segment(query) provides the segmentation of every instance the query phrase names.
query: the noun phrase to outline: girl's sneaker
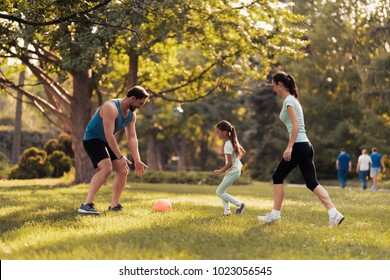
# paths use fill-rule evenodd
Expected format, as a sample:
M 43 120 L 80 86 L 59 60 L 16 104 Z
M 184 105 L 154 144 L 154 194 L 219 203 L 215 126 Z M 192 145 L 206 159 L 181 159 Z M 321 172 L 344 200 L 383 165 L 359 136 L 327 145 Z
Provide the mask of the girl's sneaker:
M 236 214 L 242 214 L 245 208 L 245 204 L 244 203 L 240 203 L 242 204 L 236 209 Z
M 223 215 L 226 216 L 230 216 L 231 215 L 231 211 L 229 210 L 225 210 L 227 211 L 224 211 Z

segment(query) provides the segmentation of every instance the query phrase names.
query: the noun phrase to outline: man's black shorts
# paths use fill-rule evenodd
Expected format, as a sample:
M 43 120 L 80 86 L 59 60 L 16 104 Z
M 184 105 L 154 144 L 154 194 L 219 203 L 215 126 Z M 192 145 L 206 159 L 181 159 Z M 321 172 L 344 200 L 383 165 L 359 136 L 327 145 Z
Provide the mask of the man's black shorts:
M 99 139 L 91 139 L 89 140 L 84 140 L 83 143 L 84 148 L 91 160 L 93 164 L 94 168 L 97 168 L 100 161 L 107 158 L 111 158 L 111 160 L 113 160 L 118 159 L 106 142 L 103 141 Z

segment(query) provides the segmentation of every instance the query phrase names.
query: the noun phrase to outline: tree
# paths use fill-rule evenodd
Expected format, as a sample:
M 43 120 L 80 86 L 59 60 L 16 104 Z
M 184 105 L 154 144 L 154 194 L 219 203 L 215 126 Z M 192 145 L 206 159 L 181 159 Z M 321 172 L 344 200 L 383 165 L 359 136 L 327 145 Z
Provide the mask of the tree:
M 18 90 L 33 102 L 49 120 L 71 135 L 75 158 L 76 182 L 86 182 L 90 177 L 89 160 L 82 147 L 81 141 L 85 127 L 91 115 L 93 94 L 97 95 L 99 104 L 111 96 L 108 92 L 117 87 L 119 94 L 138 81 L 152 93 L 156 108 L 160 105 L 165 112 L 166 102 L 194 102 L 215 92 L 232 87 L 249 76 L 256 78 L 267 72 L 276 52 L 297 56 L 305 43 L 301 38 L 304 31 L 296 27 L 288 28 L 288 23 L 303 20 L 302 16 L 293 13 L 289 7 L 278 1 L 222 2 L 216 0 L 183 2 L 179 1 L 72 1 L 71 5 L 65 5 L 60 1 L 39 1 L 33 9 L 25 0 L 9 2 L 4 12 L 0 13 L 1 22 L 0 53 L 4 59 L 17 59 L 30 69 L 47 96 L 43 97 L 32 94 L 26 85 L 19 85 L 7 77 L 0 77 L 0 83 L 4 89 Z M 153 141 L 156 130 L 151 129 L 165 120 L 152 113 L 145 123 Z M 123 69 L 122 64 L 112 59 L 123 57 L 129 66 Z M 180 136 L 183 142 L 187 138 Z
M 384 151 L 390 138 L 389 121 L 389 68 L 390 49 L 388 45 L 389 21 L 386 17 L 386 9 L 388 9 L 388 1 L 297 1 L 295 11 L 307 15 L 308 35 L 309 44 L 308 49 L 308 57 L 297 63 L 284 59 L 279 60 L 297 78 L 305 113 L 305 120 L 310 139 L 315 144 L 317 156 L 316 161 L 318 173 L 325 177 L 334 177 L 334 161 L 340 148 L 344 147 L 351 152 L 355 162 L 363 147 L 379 146 Z
M 15 126 L 12 145 L 11 164 L 15 164 L 18 162 L 20 153 L 21 139 L 22 116 L 22 101 L 23 97 L 22 93 L 18 90 L 17 97 L 15 120 Z M 21 71 L 19 77 L 19 84 L 24 84 L 25 78 L 25 71 Z

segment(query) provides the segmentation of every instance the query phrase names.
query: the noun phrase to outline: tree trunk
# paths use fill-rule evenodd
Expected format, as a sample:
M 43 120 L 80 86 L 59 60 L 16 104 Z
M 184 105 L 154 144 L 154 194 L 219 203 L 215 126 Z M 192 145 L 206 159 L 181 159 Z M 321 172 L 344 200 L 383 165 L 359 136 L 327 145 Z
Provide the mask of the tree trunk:
M 206 134 L 203 134 L 202 138 L 200 141 L 200 167 L 202 171 L 206 170 L 206 166 L 209 155 L 208 142 L 208 137 L 209 137 L 208 133 L 204 133 Z
M 22 102 L 23 96 L 20 90 L 18 90 L 17 95 L 16 113 L 15 116 L 15 127 L 13 136 L 12 151 L 11 160 L 11 164 L 15 164 L 18 163 L 19 159 L 20 152 L 21 146 L 21 132 L 22 120 L 21 122 L 22 116 Z M 25 71 L 21 71 L 19 77 L 19 85 L 23 85 L 25 80 Z
M 70 133 L 72 140 L 72 146 L 75 156 L 75 167 L 76 171 L 74 183 L 88 183 L 94 174 L 94 170 L 91 162 L 83 147 L 83 139 L 84 131 L 91 117 L 91 105 L 92 89 L 90 85 L 90 79 L 88 71 L 77 71 L 72 73 L 73 79 L 73 90 L 74 96 L 73 96 L 71 121 L 73 129 Z
M 138 79 L 138 62 L 139 58 L 137 53 L 133 52 L 129 55 L 130 60 L 129 65 L 129 69 L 127 83 L 128 89 L 132 88 L 133 86 L 137 85 Z
M 156 136 L 156 132 L 153 128 L 152 130 L 147 130 L 146 133 L 145 138 L 147 142 L 147 156 L 146 161 L 148 166 L 150 170 L 157 170 L 162 171 L 163 167 L 161 157 L 161 152 L 158 146 Z M 131 51 L 129 55 L 130 60 L 129 64 L 129 68 L 127 80 L 127 85 L 128 89 L 132 88 L 133 86 L 137 85 L 138 79 L 138 68 L 139 56 L 135 51 Z M 146 118 L 153 116 L 154 108 L 154 104 L 152 100 L 148 105 L 148 106 L 143 109 L 143 114 L 145 114 Z
M 179 141 L 177 149 L 178 153 L 178 163 L 177 167 L 178 171 L 186 171 L 187 167 L 186 162 L 186 155 L 187 147 L 186 142 L 187 142 L 185 138 L 183 138 Z
M 161 153 L 156 136 L 156 131 L 154 130 L 148 130 L 146 137 L 147 139 L 147 164 L 150 170 L 154 170 L 163 171 L 163 166 L 161 157 Z

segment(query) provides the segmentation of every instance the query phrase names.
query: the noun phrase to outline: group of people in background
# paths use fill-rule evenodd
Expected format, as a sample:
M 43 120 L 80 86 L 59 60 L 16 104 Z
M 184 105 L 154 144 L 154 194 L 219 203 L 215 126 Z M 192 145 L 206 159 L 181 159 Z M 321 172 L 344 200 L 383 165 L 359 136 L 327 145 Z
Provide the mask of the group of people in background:
M 363 190 L 367 190 L 367 178 L 371 177 L 373 181 L 373 184 L 371 188 L 374 192 L 379 190 L 378 182 L 378 178 L 381 171 L 386 173 L 386 168 L 384 162 L 383 156 L 378 152 L 376 147 L 373 147 L 369 156 L 366 149 L 362 149 L 362 153 L 358 159 L 356 168 L 356 172 L 362 185 Z M 338 177 L 340 184 L 341 188 L 345 188 L 347 180 L 348 173 L 352 171 L 352 166 L 351 157 L 344 148 L 342 148 L 337 158 L 336 163 L 336 169 L 338 173 Z

